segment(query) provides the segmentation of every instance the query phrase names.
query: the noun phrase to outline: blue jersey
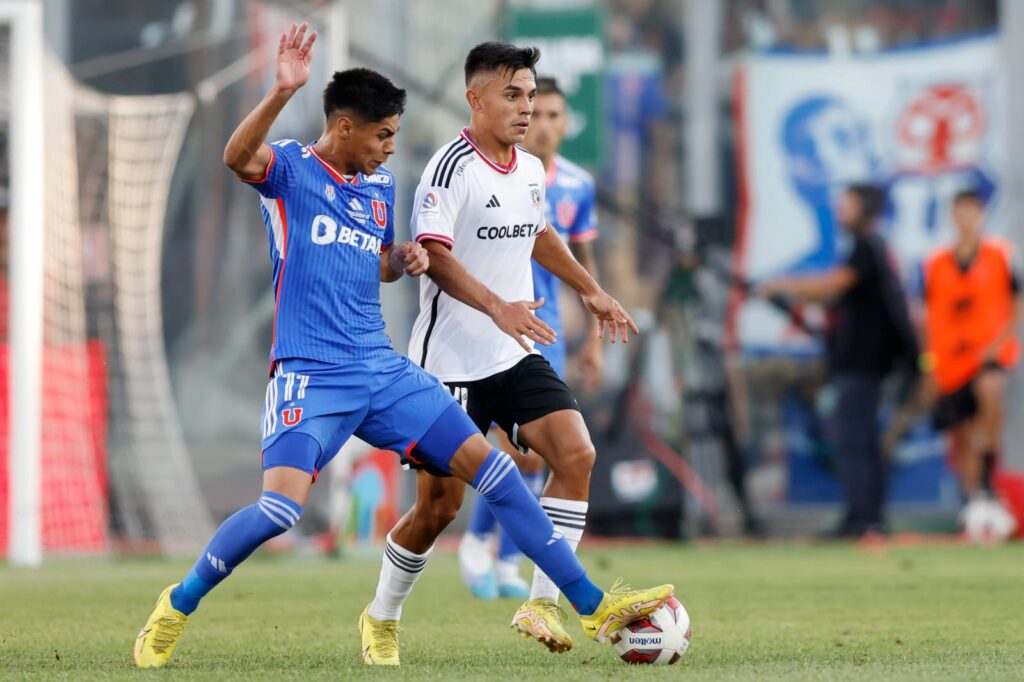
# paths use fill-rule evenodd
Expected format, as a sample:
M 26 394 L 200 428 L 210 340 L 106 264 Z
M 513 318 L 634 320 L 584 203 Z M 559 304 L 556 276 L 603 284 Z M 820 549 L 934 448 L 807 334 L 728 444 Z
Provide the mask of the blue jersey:
M 250 182 L 261 194 L 262 212 L 269 238 L 275 300 L 271 364 L 282 359 L 301 358 L 335 364 L 380 357 L 392 351 L 380 306 L 380 254 L 394 242 L 394 207 L 395 187 L 393 175 L 382 166 L 372 175 L 359 174 L 347 180 L 315 153 L 312 143 L 304 147 L 297 140 L 284 140 L 271 144 L 272 157 L 263 178 Z
M 547 176 L 546 203 L 546 218 L 562 239 L 570 243 L 590 241 L 597 237 L 595 184 L 592 176 L 582 168 L 557 154 Z M 562 328 L 559 307 L 559 279 L 533 261 L 534 298 L 544 297 L 545 304 L 536 311 L 538 316 L 556 331 L 561 339 Z M 564 343 L 560 340 L 549 346 L 538 345 L 540 351 L 560 375 L 564 375 L 565 350 Z

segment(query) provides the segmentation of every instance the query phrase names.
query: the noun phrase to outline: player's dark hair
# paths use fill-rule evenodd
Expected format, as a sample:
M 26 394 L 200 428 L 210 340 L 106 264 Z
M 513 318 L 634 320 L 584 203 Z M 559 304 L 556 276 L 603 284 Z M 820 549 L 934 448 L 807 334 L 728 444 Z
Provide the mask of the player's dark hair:
M 986 200 L 981 191 L 975 188 L 970 188 L 959 191 L 953 196 L 953 205 L 963 202 L 973 202 L 983 209 L 986 204 Z
M 540 50 L 535 47 L 518 47 L 509 43 L 501 42 L 484 42 L 472 48 L 467 56 L 464 68 L 467 87 L 475 75 L 482 72 L 499 71 L 513 73 L 521 69 L 529 69 L 536 77 L 536 64 L 540 57 Z
M 349 111 L 363 121 L 378 121 L 404 112 L 406 97 L 406 91 L 397 87 L 388 79 L 376 71 L 364 68 L 354 68 L 335 73 L 323 92 L 323 106 L 325 116 L 329 118 L 333 114 L 340 111 Z
M 869 223 L 876 219 L 882 212 L 885 205 L 886 195 L 883 189 L 875 185 L 863 183 L 849 185 L 846 189 L 857 197 L 860 205 L 860 218 L 859 222 L 862 224 Z
M 558 85 L 556 79 L 552 77 L 538 77 L 536 80 L 536 95 L 541 95 L 556 94 L 564 98 L 565 98 L 565 94 Z

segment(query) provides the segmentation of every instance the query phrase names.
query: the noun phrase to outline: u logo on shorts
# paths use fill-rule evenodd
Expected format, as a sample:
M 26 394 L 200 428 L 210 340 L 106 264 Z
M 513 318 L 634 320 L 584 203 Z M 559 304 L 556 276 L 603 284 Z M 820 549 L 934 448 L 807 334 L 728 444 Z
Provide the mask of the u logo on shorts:
M 300 408 L 290 408 L 282 410 L 282 418 L 284 426 L 293 426 L 299 423 L 301 419 L 303 408 L 299 407 Z

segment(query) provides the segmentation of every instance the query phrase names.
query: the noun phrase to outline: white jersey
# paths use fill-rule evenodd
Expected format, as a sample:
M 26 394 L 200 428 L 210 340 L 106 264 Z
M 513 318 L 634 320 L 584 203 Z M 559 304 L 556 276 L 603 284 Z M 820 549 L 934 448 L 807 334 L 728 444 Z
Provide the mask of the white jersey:
M 503 167 L 486 158 L 465 129 L 458 138 L 442 147 L 426 166 L 416 192 L 411 223 L 412 236 L 419 242 L 434 240 L 445 244 L 473 277 L 506 301 L 534 300 L 531 260 L 535 239 L 547 229 L 544 211 L 546 175 L 540 159 L 514 146 L 510 163 Z M 442 292 L 429 276 L 420 277 L 420 311 L 413 328 L 408 355 L 425 369 L 445 382 L 472 381 L 492 376 L 513 366 L 528 354 L 488 316 Z

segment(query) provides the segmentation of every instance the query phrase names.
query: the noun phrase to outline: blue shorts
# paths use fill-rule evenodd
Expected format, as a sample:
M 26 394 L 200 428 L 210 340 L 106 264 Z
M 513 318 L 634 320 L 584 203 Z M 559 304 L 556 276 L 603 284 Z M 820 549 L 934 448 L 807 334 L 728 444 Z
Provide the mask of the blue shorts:
M 561 339 L 561 330 L 558 330 L 559 340 L 552 344 L 547 346 L 537 343 L 536 348 L 547 361 L 558 376 L 564 381 L 567 356 L 565 343 Z
M 395 451 L 408 456 L 421 438 L 448 408 L 458 404 L 440 381 L 402 355 L 391 353 L 383 357 L 337 364 L 301 359 L 288 359 L 277 362 L 267 388 L 262 423 L 263 468 L 287 466 L 305 471 L 315 477 L 353 434 L 377 448 Z M 319 444 L 319 453 L 302 454 L 303 448 L 276 448 L 269 457 L 267 450 L 284 435 L 293 433 L 307 434 Z M 454 449 L 446 453 L 419 453 L 432 466 L 446 472 Z M 467 436 L 478 432 L 466 416 Z

